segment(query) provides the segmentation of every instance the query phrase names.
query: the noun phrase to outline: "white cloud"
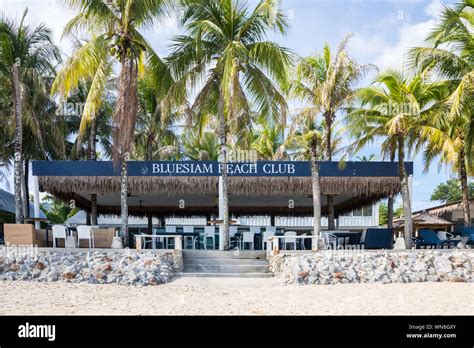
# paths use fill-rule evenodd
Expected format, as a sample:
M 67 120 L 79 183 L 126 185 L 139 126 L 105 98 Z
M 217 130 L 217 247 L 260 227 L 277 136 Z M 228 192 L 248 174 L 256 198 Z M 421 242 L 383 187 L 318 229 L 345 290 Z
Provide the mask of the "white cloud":
M 24 9 L 28 7 L 28 14 L 26 18 L 27 23 L 33 25 L 37 25 L 44 22 L 51 31 L 52 29 L 54 42 L 65 52 L 68 53 L 71 48 L 70 42 L 66 40 L 61 41 L 61 37 L 64 27 L 71 17 L 71 16 L 62 5 L 60 1 L 50 0 L 0 0 L 0 11 L 8 17 L 12 18 L 21 19 Z
M 401 17 L 399 27 L 395 24 L 392 17 L 381 19 L 379 24 L 374 26 L 374 34 L 370 36 L 364 35 L 356 35 L 351 46 L 355 54 L 364 58 L 367 57 L 382 70 L 391 67 L 397 69 L 402 69 L 406 60 L 406 54 L 410 48 L 425 45 L 425 39 L 436 24 L 437 18 L 443 6 L 441 0 L 432 0 L 424 9 L 424 13 L 431 18 L 425 21 L 416 23 L 404 23 L 405 19 Z M 383 28 L 385 24 L 392 25 L 396 28 L 395 39 L 392 43 L 387 39 L 388 33 L 382 30 L 378 32 L 377 28 Z
M 443 4 L 441 1 L 442 0 L 432 0 L 429 5 L 425 7 L 424 12 L 429 16 L 434 18 L 437 17 L 442 10 L 444 5 Z

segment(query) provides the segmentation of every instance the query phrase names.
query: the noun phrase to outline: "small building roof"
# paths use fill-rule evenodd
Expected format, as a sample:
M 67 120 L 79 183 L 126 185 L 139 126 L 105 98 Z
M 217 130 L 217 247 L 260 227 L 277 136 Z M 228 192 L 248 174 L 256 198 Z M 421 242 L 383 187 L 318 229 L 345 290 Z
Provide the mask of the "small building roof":
M 419 213 L 413 213 L 413 221 L 414 225 L 421 226 L 449 226 L 454 225 L 454 223 L 438 216 L 433 215 L 425 211 Z M 404 224 L 404 219 L 399 218 L 399 219 L 394 220 L 394 228 L 401 228 Z
M 449 213 L 458 209 L 462 209 L 462 202 L 460 201 L 454 201 L 456 202 L 447 203 L 443 204 L 433 207 L 425 209 L 421 211 L 417 211 L 412 214 L 418 214 L 423 212 L 427 212 L 433 216 L 437 216 L 441 215 L 445 213 Z M 474 198 L 470 200 L 470 204 L 474 203 Z
M 15 214 L 15 198 L 13 194 L 4 190 L 0 189 L 0 211 L 3 211 Z M 34 213 L 34 207 L 33 205 L 30 201 L 29 204 L 30 218 L 35 218 Z M 40 218 L 47 219 L 46 215 L 40 210 Z

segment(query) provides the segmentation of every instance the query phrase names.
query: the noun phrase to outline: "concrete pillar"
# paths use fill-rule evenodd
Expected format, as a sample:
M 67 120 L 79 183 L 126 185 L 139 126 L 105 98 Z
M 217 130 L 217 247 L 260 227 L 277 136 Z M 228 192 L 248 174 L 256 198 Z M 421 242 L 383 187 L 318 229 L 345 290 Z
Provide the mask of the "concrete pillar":
M 34 216 L 35 218 L 39 218 L 41 216 L 40 211 L 40 205 L 39 186 L 38 176 L 33 176 L 33 180 L 34 200 Z M 35 221 L 35 229 L 40 229 L 40 221 Z

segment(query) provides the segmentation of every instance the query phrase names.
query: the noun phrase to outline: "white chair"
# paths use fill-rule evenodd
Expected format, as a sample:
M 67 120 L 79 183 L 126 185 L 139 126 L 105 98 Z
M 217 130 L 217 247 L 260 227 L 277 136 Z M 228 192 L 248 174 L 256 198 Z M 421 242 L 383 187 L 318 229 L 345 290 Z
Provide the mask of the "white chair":
M 150 247 L 150 249 L 153 249 L 153 242 L 154 244 L 153 238 L 147 238 L 149 239 L 148 241 L 146 237 L 137 237 L 141 239 L 141 248 L 143 249 L 147 249 L 147 245 L 151 246 Z M 139 233 L 139 236 L 149 236 L 149 234 L 143 233 Z
M 212 239 L 212 249 L 215 249 L 215 227 L 213 226 L 204 226 L 204 234 L 203 241 L 204 247 L 207 251 L 207 239 L 210 238 Z
M 454 237 L 454 235 L 448 232 L 443 231 L 439 231 L 438 233 L 437 231 L 437 234 L 440 240 L 446 240 L 450 239 Z
M 292 238 L 290 237 L 295 237 L 298 234 L 294 231 L 289 231 L 284 233 L 285 237 L 289 237 L 290 238 L 284 238 L 284 249 L 288 251 L 287 246 L 288 244 L 292 244 L 293 246 L 293 250 L 296 250 L 296 238 Z
M 299 238 L 299 242 L 301 249 L 302 250 L 306 250 L 305 247 L 305 240 L 306 240 L 305 238 L 301 238 L 300 240 Z M 300 236 L 305 236 L 309 235 L 306 233 L 304 233 Z
M 262 234 L 262 250 L 266 250 L 266 245 L 268 238 L 274 236 L 276 232 L 275 231 L 267 230 Z
M 338 240 L 335 234 L 325 231 L 321 233 L 324 239 L 326 249 L 336 249 Z M 364 232 L 364 240 L 365 238 L 365 230 Z
M 79 248 L 80 244 L 80 240 L 88 240 L 89 248 L 94 248 L 94 238 L 93 233 L 92 226 L 82 225 L 81 226 L 77 226 L 77 245 Z
M 192 249 L 196 249 L 195 248 L 196 237 L 194 236 L 183 236 L 183 238 L 186 246 L 186 241 L 187 239 L 191 239 L 191 245 Z M 186 233 L 194 233 L 194 226 L 183 226 L 183 232 Z
M 67 228 L 65 226 L 61 225 L 53 225 L 52 229 L 53 239 L 53 248 L 56 248 L 56 239 L 64 239 L 66 245 L 67 232 Z
M 245 245 L 246 243 L 250 244 L 249 248 L 251 249 L 249 250 L 254 250 L 254 242 L 255 232 L 244 232 L 242 235 L 242 240 L 241 249 L 244 250 L 245 250 Z

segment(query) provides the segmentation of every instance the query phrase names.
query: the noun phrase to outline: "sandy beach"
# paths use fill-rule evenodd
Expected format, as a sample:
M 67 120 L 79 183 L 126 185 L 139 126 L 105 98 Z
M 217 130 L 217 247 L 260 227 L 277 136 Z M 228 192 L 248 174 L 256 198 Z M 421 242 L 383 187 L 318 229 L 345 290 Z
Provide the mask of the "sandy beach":
M 0 281 L 0 315 L 98 315 L 102 314 L 117 315 L 260 315 L 278 315 L 291 314 L 314 315 L 474 315 L 474 287 L 472 283 L 435 283 L 385 284 L 376 283 L 364 284 L 313 285 L 309 286 L 282 285 L 280 280 L 274 278 L 258 279 L 218 278 L 177 278 L 165 285 L 145 287 L 110 285 L 72 284 L 61 282 L 52 283 L 18 282 Z

